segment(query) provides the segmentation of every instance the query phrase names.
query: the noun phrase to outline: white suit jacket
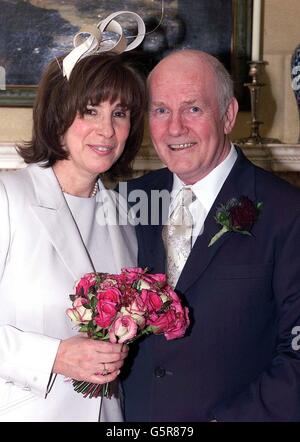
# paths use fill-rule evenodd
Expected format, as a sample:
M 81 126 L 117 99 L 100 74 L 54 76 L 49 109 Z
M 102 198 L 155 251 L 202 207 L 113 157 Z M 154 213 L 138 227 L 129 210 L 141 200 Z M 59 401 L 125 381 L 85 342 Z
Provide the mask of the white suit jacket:
M 45 398 L 50 375 L 60 341 L 77 333 L 64 311 L 70 306 L 69 294 L 73 292 L 74 284 L 84 273 L 94 271 L 93 267 L 52 168 L 42 168 L 38 165 L 31 165 L 24 169 L 14 172 L 4 172 L 0 174 L 0 421 L 98 421 L 99 405 L 100 399 L 84 399 L 81 394 L 75 393 L 71 384 L 62 376 L 58 375 L 50 394 Z M 115 260 L 117 273 L 124 266 L 136 265 L 137 246 L 132 226 L 107 226 L 108 232 L 112 239 L 112 250 L 103 253 L 112 253 Z M 101 420 L 109 419 L 122 420 L 117 404 L 113 401 L 103 401 Z

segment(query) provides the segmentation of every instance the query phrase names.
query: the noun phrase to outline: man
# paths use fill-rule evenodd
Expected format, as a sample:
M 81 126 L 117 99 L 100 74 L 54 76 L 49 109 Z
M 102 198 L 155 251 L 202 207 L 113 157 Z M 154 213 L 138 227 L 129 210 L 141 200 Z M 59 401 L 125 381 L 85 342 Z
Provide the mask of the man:
M 167 189 L 175 199 L 182 187 L 192 188 L 194 197 L 188 209 L 193 219 L 192 247 L 179 276 L 176 272 L 168 244 L 168 233 L 162 216 L 159 225 L 138 225 L 139 265 L 151 267 L 154 272 L 164 272 L 167 268 L 172 280 L 178 279 L 176 290 L 189 307 L 191 322 L 190 330 L 184 338 L 167 342 L 163 336 L 153 336 L 141 342 L 124 385 L 126 419 L 133 421 L 300 421 L 300 352 L 296 341 L 300 320 L 300 191 L 284 181 L 250 163 L 239 149 L 231 144 L 228 136 L 234 126 L 238 105 L 233 95 L 230 77 L 222 65 L 213 56 L 193 50 L 185 50 L 170 54 L 155 67 L 149 77 L 150 112 L 150 132 L 156 151 L 168 168 L 153 172 L 130 183 L 129 190 L 144 189 L 150 199 L 151 191 Z M 240 226 L 215 237 L 222 227 L 215 219 L 219 207 L 226 204 L 231 217 L 241 196 L 247 197 L 240 200 L 246 202 Z M 175 240 L 181 250 L 181 237 Z M 168 215 L 172 216 L 172 200 Z M 227 202 L 236 197 L 232 204 Z

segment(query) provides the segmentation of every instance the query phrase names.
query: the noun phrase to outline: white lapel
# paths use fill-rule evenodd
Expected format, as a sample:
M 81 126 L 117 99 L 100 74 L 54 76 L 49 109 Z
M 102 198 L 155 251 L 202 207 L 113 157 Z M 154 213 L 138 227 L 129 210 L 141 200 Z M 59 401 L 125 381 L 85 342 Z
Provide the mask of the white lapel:
M 137 265 L 137 241 L 134 227 L 130 223 L 128 219 L 128 209 L 126 200 L 118 193 L 112 190 L 105 189 L 105 188 L 100 180 L 98 182 L 100 190 L 101 190 L 97 196 L 97 201 L 100 205 L 97 215 L 97 221 L 101 224 L 106 226 L 107 232 L 110 238 L 111 251 L 116 267 L 116 271 L 120 272 L 122 267 L 135 266 Z M 100 208 L 102 205 L 102 211 Z
M 43 168 L 38 165 L 32 165 L 27 168 L 33 183 L 35 192 L 36 200 L 31 204 L 31 208 L 36 216 L 47 232 L 49 240 L 55 248 L 58 254 L 76 281 L 85 273 L 94 271 L 93 265 L 87 253 L 79 232 L 64 197 L 52 168 Z

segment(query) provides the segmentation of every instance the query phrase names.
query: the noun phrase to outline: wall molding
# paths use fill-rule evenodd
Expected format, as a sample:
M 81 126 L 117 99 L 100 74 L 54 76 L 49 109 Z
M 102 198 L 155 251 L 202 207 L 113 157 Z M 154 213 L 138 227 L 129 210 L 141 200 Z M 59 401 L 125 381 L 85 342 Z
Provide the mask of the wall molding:
M 243 148 L 243 150 L 247 157 L 256 164 L 268 170 L 276 172 L 300 172 L 300 144 L 269 144 L 267 145 Z M 16 151 L 14 143 L 2 142 L 0 145 L 0 169 L 16 169 L 24 167 L 26 166 Z M 163 165 L 154 152 L 153 148 L 149 145 L 144 145 L 140 154 L 135 161 L 134 166 L 134 170 L 139 171 L 154 170 L 163 167 Z
M 241 147 L 246 156 L 255 164 L 267 170 L 275 172 L 300 172 L 300 144 L 274 144 L 270 145 L 266 145 L 250 147 Z M 154 170 L 163 167 L 163 164 L 156 155 L 153 148 L 150 146 L 144 146 L 145 155 L 138 156 L 135 162 L 135 170 Z M 152 154 L 148 152 L 152 150 Z
M 267 144 L 259 146 L 252 147 L 242 148 L 246 156 L 254 163 L 268 170 L 275 172 L 300 172 L 300 144 Z
M 0 145 L 0 169 L 18 169 L 26 166 L 23 160 L 18 154 L 15 148 L 15 144 L 13 143 L 5 143 L 1 142 Z

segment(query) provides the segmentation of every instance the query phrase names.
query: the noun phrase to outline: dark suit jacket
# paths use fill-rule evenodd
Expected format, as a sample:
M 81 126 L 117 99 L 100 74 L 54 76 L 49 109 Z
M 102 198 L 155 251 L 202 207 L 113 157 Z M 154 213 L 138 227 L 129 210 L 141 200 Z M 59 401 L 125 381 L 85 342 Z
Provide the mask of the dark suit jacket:
M 134 345 L 139 347 L 128 376 L 124 383 L 125 397 L 125 411 L 127 421 L 207 421 L 215 418 L 220 421 L 300 421 L 300 352 L 292 349 L 293 328 L 300 325 L 300 191 L 272 174 L 254 166 L 238 149 L 238 158 L 207 216 L 204 232 L 197 240 L 182 272 L 176 288 L 190 308 L 192 323 L 187 336 L 177 340 L 167 342 L 163 336 L 152 336 Z M 231 232 L 224 235 L 212 247 L 208 248 L 209 241 L 220 228 L 214 218 L 217 206 L 242 195 L 248 196 L 253 201 L 264 203 L 261 215 L 253 227 L 251 236 Z M 165 272 L 165 257 L 161 236 L 162 226 L 138 225 L 136 230 L 139 244 L 139 266 L 151 266 L 153 272 Z M 149 196 L 151 190 L 172 189 L 172 175 L 166 168 L 129 182 L 129 190 L 143 188 Z M 131 349 L 129 353 L 135 353 L 137 349 Z

